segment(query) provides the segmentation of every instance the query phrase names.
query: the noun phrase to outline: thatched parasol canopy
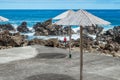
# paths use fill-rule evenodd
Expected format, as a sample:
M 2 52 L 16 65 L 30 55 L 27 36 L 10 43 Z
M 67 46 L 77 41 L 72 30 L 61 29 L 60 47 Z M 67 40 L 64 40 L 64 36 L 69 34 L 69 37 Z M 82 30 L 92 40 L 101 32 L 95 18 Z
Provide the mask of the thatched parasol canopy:
M 69 16 L 70 15 L 76 12 L 72 11 L 74 10 L 70 10 L 66 11 L 53 18 L 53 20 L 59 20 Z
M 104 20 L 88 12 L 84 10 L 80 10 L 74 13 L 75 14 L 70 15 L 65 18 L 64 18 L 59 21 L 55 23 L 58 25 L 74 25 L 81 26 L 79 25 L 86 26 L 99 25 L 107 25 L 111 23 L 109 22 Z

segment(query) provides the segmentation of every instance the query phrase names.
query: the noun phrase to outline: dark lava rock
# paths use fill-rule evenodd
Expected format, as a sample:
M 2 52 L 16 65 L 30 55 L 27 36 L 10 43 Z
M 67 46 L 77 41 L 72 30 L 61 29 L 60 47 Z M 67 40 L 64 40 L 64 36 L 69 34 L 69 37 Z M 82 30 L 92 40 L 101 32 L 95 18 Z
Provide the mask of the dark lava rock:
M 115 27 L 113 28 L 114 34 L 114 41 L 119 43 L 120 45 L 120 26 Z
M 116 42 L 120 44 L 120 26 L 117 26 L 112 29 L 107 30 L 107 31 L 100 35 L 98 37 L 98 34 L 96 39 L 100 41 L 105 41 L 106 42 L 110 40 L 113 40 L 111 41 Z
M 98 35 L 103 31 L 103 27 L 97 26 L 98 25 L 94 26 L 95 25 L 91 26 L 87 26 L 83 27 L 83 32 L 84 34 L 88 33 L 91 34 Z M 80 31 L 81 30 L 76 31 L 79 33 Z
M 58 35 L 69 34 L 70 29 L 69 28 L 69 27 L 62 28 L 62 26 L 56 25 L 52 25 L 52 23 L 51 19 L 49 20 L 48 20 L 44 22 L 39 22 L 35 24 L 33 28 L 34 28 L 35 32 L 35 34 L 33 35 L 37 36 L 41 36 L 54 35 Z M 71 28 L 71 32 L 73 35 L 74 32 Z
M 0 24 L 0 31 L 3 31 L 7 30 L 11 31 L 15 31 L 14 27 L 10 24 Z
M 17 31 L 18 31 L 22 33 L 27 33 L 31 31 L 27 28 L 27 22 L 23 22 L 20 24 L 21 25 L 17 27 Z
M 35 30 L 35 34 L 33 35 L 38 36 L 42 36 L 40 35 L 44 36 L 45 34 L 45 36 L 49 35 L 49 31 L 48 26 L 52 24 L 52 20 L 51 19 L 44 22 L 39 22 L 34 25 L 33 28 Z

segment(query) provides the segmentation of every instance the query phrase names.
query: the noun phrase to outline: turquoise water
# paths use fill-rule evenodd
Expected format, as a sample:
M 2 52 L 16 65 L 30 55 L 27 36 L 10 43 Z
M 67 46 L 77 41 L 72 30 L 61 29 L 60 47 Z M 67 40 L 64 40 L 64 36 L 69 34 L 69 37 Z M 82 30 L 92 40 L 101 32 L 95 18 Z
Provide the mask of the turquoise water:
M 54 17 L 67 10 L 0 10 L 0 16 L 3 16 L 9 19 L 10 20 L 9 23 L 10 23 L 17 26 L 18 24 L 19 26 L 21 22 L 26 21 L 28 23 L 28 27 L 33 27 L 33 25 L 37 22 L 45 21 L 46 20 Z M 120 25 L 120 10 L 86 10 L 89 12 L 95 15 L 108 21 L 112 23 L 111 25 Z M 110 28 L 113 26 L 107 26 L 104 28 Z

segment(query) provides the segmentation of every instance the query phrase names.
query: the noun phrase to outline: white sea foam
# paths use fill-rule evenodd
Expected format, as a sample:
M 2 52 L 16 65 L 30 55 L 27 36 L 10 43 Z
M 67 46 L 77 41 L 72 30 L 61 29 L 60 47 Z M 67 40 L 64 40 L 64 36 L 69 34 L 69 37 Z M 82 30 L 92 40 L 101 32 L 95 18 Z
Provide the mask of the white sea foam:
M 34 31 L 33 27 L 28 27 L 29 30 L 33 32 L 34 32 Z
M 114 25 L 106 25 L 108 26 L 104 26 L 104 30 L 102 31 L 107 31 L 107 30 L 115 28 L 114 27 Z
M 88 34 L 88 36 L 92 37 L 94 40 L 96 37 L 96 35 L 94 35 Z
M 31 27 L 27 27 L 30 29 L 28 30 L 33 30 L 33 28 Z
M 66 37 L 68 42 L 69 40 L 69 36 L 33 36 L 29 36 L 29 39 L 33 39 L 36 38 L 46 40 L 53 38 L 57 38 L 59 40 L 63 41 L 64 39 L 64 37 Z M 79 34 L 72 34 L 71 38 L 75 40 L 77 40 L 79 38 Z
M 34 36 L 34 32 L 30 33 L 21 33 L 22 35 L 33 36 Z
M 59 40 L 63 41 L 64 39 L 64 37 L 66 37 L 68 42 L 69 40 L 69 36 L 34 36 L 33 38 L 36 38 L 45 40 L 53 38 L 57 38 Z M 72 34 L 71 38 L 75 40 L 76 40 L 81 37 L 80 36 L 79 34 Z M 96 37 L 96 35 L 87 35 L 93 38 L 94 40 Z
M 11 33 L 17 33 L 19 31 L 8 31 Z
M 17 29 L 18 25 L 16 24 L 10 24 L 16 29 Z
M 80 31 L 80 28 L 78 27 L 74 28 L 71 29 L 73 30 L 76 34 L 79 29 Z

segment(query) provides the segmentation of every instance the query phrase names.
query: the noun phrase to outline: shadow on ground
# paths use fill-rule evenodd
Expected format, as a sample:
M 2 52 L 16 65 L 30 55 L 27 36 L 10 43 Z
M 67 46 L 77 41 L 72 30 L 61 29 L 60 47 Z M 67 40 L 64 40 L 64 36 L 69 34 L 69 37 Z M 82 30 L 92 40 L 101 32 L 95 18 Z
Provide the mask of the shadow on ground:
M 47 73 L 46 74 L 34 75 L 26 78 L 23 80 L 75 80 L 75 79 L 67 75 L 59 74 Z
M 44 59 L 55 59 L 66 58 L 67 55 L 62 53 L 42 53 L 38 54 L 35 58 Z

